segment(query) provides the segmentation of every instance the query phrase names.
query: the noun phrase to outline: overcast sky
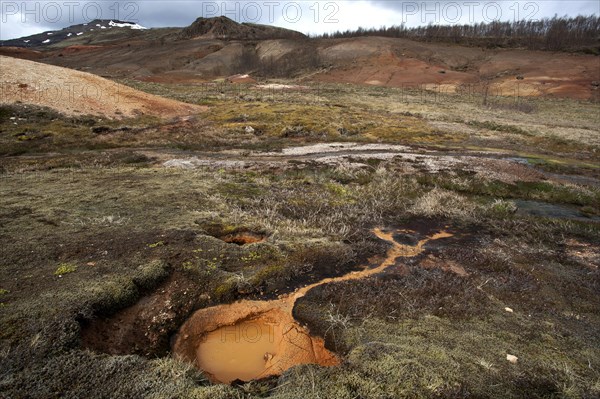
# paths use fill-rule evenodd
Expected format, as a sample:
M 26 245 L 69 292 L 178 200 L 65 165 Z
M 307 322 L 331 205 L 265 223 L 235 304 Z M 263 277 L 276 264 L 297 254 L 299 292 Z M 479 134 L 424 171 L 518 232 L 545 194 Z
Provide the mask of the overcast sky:
M 239 22 L 252 22 L 279 26 L 311 34 L 350 29 L 397 25 L 404 23 L 408 26 L 426 25 L 430 23 L 453 24 L 488 22 L 499 20 L 538 19 L 546 17 L 600 14 L 600 1 L 567 0 L 533 1 L 512 0 L 506 1 L 471 0 L 411 1 L 362 0 L 342 1 L 311 0 L 307 1 L 277 1 L 273 0 L 241 1 L 161 1 L 155 0 L 133 1 L 78 1 L 68 0 L 46 1 L 8 1 L 0 0 L 0 39 L 4 40 L 62 28 L 67 26 L 92 20 L 96 18 L 130 20 L 147 27 L 180 27 L 190 25 L 198 16 L 210 17 L 225 15 Z

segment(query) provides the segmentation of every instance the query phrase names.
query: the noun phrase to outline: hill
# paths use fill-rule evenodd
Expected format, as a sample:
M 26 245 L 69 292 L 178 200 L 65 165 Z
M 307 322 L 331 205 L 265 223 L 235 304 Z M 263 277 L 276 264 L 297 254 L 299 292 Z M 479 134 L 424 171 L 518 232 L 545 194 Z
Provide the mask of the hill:
M 42 48 L 52 48 L 65 41 L 72 43 L 82 40 L 88 40 L 95 36 L 113 37 L 114 38 L 119 35 L 125 38 L 130 37 L 147 29 L 139 24 L 125 21 L 96 19 L 87 23 L 73 25 L 56 31 L 48 31 L 20 38 L 3 41 L 0 41 L 0 46 L 5 47 Z
M 41 106 L 49 107 L 67 115 L 94 115 L 117 119 L 125 117 L 144 115 L 149 115 L 161 117 L 171 117 L 201 112 L 204 108 L 148 94 L 110 81 L 92 74 L 26 60 L 0 56 L 0 81 L 3 87 L 0 103 L 9 104 L 19 102 Z
M 180 39 L 190 39 L 199 37 L 213 39 L 261 40 L 272 39 L 301 39 L 307 37 L 302 33 L 282 28 L 272 26 L 246 23 L 238 23 L 224 16 L 212 18 L 206 18 L 200 17 L 189 26 L 183 29 L 179 35 Z
M 549 96 L 588 99 L 599 98 L 600 58 L 590 54 L 544 51 L 513 48 L 492 48 L 432 41 L 428 42 L 410 38 L 373 36 L 373 31 L 366 36 L 331 38 L 307 38 L 301 33 L 275 27 L 238 23 L 226 17 L 199 18 L 186 28 L 135 29 L 130 24 L 99 20 L 80 35 L 71 33 L 85 28 L 79 25 L 49 34 L 5 42 L 0 49 L 1 54 L 82 70 L 110 78 L 131 78 L 143 81 L 164 82 L 206 82 L 239 74 L 260 78 L 293 78 L 301 81 L 345 83 L 391 87 L 423 87 L 452 92 L 469 89 L 469 85 L 490 86 L 496 94 L 527 96 Z M 33 46 L 45 37 L 53 37 L 49 43 Z M 27 39 L 29 48 L 22 49 Z

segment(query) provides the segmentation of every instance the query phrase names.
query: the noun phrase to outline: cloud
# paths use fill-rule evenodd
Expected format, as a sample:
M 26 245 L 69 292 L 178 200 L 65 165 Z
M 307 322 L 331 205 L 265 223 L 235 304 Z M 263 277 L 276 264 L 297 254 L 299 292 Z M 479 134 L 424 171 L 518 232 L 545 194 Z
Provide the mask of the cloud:
M 419 1 L 393 1 L 376 0 L 372 1 L 375 6 L 401 14 L 404 22 L 409 26 L 421 25 L 431 23 L 442 24 L 490 22 L 494 20 L 509 21 L 526 19 L 531 20 L 553 17 L 555 15 L 562 16 L 566 15 L 570 16 L 600 14 L 600 2 L 595 0 L 589 1 L 540 0 L 536 1 L 526 0 L 459 0 Z
M 250 22 L 275 25 L 308 33 L 319 33 L 350 29 L 397 25 L 404 23 L 409 27 L 431 23 L 458 23 L 489 22 L 494 19 L 509 20 L 526 18 L 537 19 L 557 15 L 600 14 L 600 3 L 596 1 L 569 1 L 567 8 L 564 1 L 535 1 L 513 0 L 507 1 L 467 0 L 415 1 L 354 0 L 338 1 L 321 0 L 315 1 L 264 0 L 246 1 L 181 1 L 177 0 L 165 2 L 149 0 L 131 1 L 85 1 L 60 0 L 56 1 L 1 1 L 0 39 L 6 39 L 20 37 L 49 30 L 57 30 L 70 25 L 87 22 L 95 18 L 129 20 L 148 27 L 182 27 L 191 24 L 197 17 L 225 15 L 239 22 Z

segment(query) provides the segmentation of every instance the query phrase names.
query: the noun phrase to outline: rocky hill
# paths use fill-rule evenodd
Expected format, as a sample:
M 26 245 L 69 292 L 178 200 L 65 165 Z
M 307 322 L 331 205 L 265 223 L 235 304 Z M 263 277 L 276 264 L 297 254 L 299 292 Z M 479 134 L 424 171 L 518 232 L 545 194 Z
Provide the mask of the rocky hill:
M 179 36 L 182 39 L 188 39 L 200 37 L 210 39 L 260 40 L 273 39 L 301 39 L 307 37 L 302 33 L 282 28 L 272 26 L 244 23 L 240 24 L 224 16 L 213 18 L 199 18 L 190 25 L 182 30 Z
M 136 23 L 116 20 L 107 20 L 97 19 L 87 23 L 74 25 L 55 31 L 48 31 L 25 37 L 3 41 L 0 41 L 0 46 L 7 47 L 7 46 L 29 48 L 46 48 L 54 46 L 65 41 L 75 42 L 84 38 L 87 39 L 94 35 L 104 35 L 109 32 L 114 35 L 113 31 L 127 34 L 133 32 L 145 30 L 148 29 Z

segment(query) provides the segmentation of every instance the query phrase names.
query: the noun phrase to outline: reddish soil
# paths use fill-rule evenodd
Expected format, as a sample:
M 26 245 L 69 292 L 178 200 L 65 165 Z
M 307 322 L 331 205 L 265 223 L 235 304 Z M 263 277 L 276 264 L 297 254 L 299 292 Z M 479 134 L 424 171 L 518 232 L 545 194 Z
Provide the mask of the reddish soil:
M 97 51 L 105 48 L 104 46 L 90 45 L 72 45 L 74 46 L 69 46 L 60 51 L 60 54 L 64 55 L 82 53 L 82 52 Z
M 457 85 L 463 83 L 474 83 L 478 80 L 474 75 L 461 72 L 448 71 L 444 65 L 430 64 L 419 59 L 401 58 L 389 52 L 357 62 L 352 65 L 335 68 L 324 74 L 315 76 L 315 80 L 325 82 L 339 82 L 391 87 L 413 87 L 425 84 L 434 84 Z
M 252 232 L 250 231 L 243 231 L 235 233 L 228 234 L 218 237 L 222 240 L 228 243 L 233 243 L 239 245 L 245 245 L 249 244 L 262 242 L 266 240 L 266 235 Z
M 327 42 L 320 52 L 332 66 L 328 71 L 311 77 L 316 81 L 349 83 L 393 87 L 407 87 L 425 85 L 437 85 L 440 90 L 451 92 L 464 89 L 461 85 L 473 85 L 475 90 L 486 82 L 490 82 L 492 93 L 510 96 L 550 96 L 583 99 L 595 98 L 599 95 L 597 83 L 600 79 L 600 58 L 596 56 L 555 52 L 519 50 L 490 50 L 438 44 L 429 44 L 400 39 L 369 37 Z
M 37 60 L 45 57 L 46 55 L 45 53 L 38 51 L 25 48 L 13 47 L 0 47 L 0 56 L 5 56 L 23 59 L 30 60 Z

